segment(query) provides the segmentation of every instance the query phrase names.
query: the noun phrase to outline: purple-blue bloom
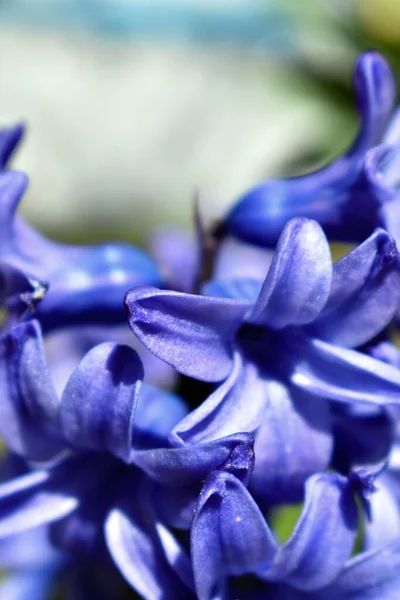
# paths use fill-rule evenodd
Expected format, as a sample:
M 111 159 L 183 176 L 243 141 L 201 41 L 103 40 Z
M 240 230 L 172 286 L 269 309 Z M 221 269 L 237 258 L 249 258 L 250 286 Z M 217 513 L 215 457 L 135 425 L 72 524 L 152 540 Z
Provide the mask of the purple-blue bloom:
M 174 430 L 171 440 L 175 444 L 211 441 L 238 431 L 250 431 L 256 434 L 255 450 L 257 458 L 251 484 L 255 492 L 271 501 L 297 500 L 306 477 L 329 466 L 333 447 L 332 424 L 328 399 L 348 403 L 371 403 L 376 406 L 399 404 L 400 376 L 398 370 L 352 349 L 366 342 L 384 329 L 396 310 L 400 293 L 399 257 L 394 242 L 386 232 L 378 229 L 361 245 L 332 267 L 329 246 L 321 229 L 315 221 L 294 218 L 285 228 L 264 282 L 245 280 L 211 282 L 207 287 L 208 297 L 159 290 L 148 287 L 132 289 L 127 295 L 126 302 L 132 330 L 151 351 L 185 375 L 207 381 L 227 380 Z
M 14 214 L 28 183 L 27 177 L 20 172 L 8 171 L 0 174 L 0 305 L 7 308 L 12 321 L 18 318 L 34 315 L 41 323 L 45 331 L 81 323 L 111 324 L 124 322 L 123 297 L 125 292 L 131 285 L 160 284 L 162 279 L 156 265 L 143 251 L 123 243 L 110 243 L 98 245 L 76 246 L 57 243 L 42 236 L 23 220 Z
M 355 67 L 354 80 L 357 107 L 360 113 L 361 125 L 355 141 L 345 154 L 319 170 L 302 176 L 288 179 L 273 179 L 265 181 L 243 194 L 225 218 L 225 227 L 229 232 L 252 243 L 268 247 L 274 247 L 287 221 L 292 218 L 301 216 L 318 220 L 330 240 L 360 242 L 367 238 L 376 227 L 383 227 L 400 242 L 400 216 L 398 185 L 399 112 L 392 117 L 396 91 L 394 75 L 384 58 L 374 50 L 361 55 Z

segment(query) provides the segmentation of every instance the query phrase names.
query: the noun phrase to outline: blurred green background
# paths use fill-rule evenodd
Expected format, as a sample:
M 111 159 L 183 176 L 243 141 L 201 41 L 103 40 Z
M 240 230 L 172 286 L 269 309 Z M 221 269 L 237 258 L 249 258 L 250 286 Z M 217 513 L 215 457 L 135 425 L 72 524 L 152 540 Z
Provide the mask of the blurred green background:
M 32 183 L 23 205 L 24 214 L 39 227 L 60 238 L 87 241 L 118 237 L 144 243 L 152 225 L 191 225 L 193 194 L 200 191 L 202 208 L 207 217 L 216 218 L 247 188 L 266 176 L 291 175 L 307 170 L 335 155 L 348 145 L 358 125 L 351 82 L 352 65 L 362 49 L 379 48 L 399 70 L 400 8 L 399 0 L 180 0 L 17 0 L 0 2 L 0 122 L 5 125 L 20 120 L 26 121 L 29 133 L 13 165 L 29 174 Z

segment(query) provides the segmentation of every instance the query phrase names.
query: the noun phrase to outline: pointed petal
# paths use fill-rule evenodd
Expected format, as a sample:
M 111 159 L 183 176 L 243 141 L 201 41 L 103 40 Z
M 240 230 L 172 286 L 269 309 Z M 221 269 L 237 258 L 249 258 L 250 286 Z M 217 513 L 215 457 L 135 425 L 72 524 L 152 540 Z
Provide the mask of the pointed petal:
M 98 482 L 102 475 L 102 470 L 92 457 L 84 458 L 78 457 L 67 460 L 51 470 L 38 470 L 16 478 L 0 485 L 0 538 L 12 535 L 61 519 L 77 508 L 81 500 Z
M 355 541 L 358 524 L 358 515 L 351 485 L 346 478 L 336 474 L 317 474 L 307 480 L 305 503 L 301 516 L 288 542 L 279 549 L 272 566 L 264 575 L 268 580 L 285 582 L 298 589 L 312 591 L 327 585 L 337 577 L 351 553 Z
M 248 458 L 249 462 L 248 469 L 252 468 L 251 462 L 254 457 L 253 452 L 253 437 L 247 433 L 240 433 L 217 440 L 193 446 L 183 446 L 176 448 L 161 448 L 152 450 L 132 451 L 132 462 L 142 469 L 156 481 L 169 485 L 186 485 L 204 479 L 210 471 L 219 468 L 234 469 L 236 454 L 238 452 Z
M 399 255 L 394 240 L 384 230 L 378 229 L 366 241 L 333 266 L 332 286 L 328 301 L 319 317 L 310 327 L 312 335 L 338 345 L 349 347 L 354 347 L 364 344 L 377 335 L 391 320 L 400 302 L 400 264 Z
M 7 171 L 0 174 L 0 250 L 3 259 L 7 259 L 15 255 L 18 256 L 18 249 L 13 247 L 14 224 L 15 212 L 23 194 L 28 184 L 28 178 L 24 173 L 15 171 Z
M 65 437 L 74 447 L 109 452 L 128 462 L 131 448 L 133 420 L 140 386 L 144 374 L 142 364 L 136 352 L 127 346 L 107 342 L 94 347 L 88 352 L 68 381 L 64 390 L 60 406 L 60 424 Z
M 400 542 L 397 540 L 390 545 L 371 552 L 361 554 L 350 560 L 333 584 L 326 590 L 321 590 L 321 599 L 334 600 L 338 598 L 345 600 L 397 600 L 400 582 Z
M 275 329 L 279 329 L 291 325 L 303 325 L 315 319 L 322 309 L 328 297 L 331 283 L 332 268 L 330 250 L 326 237 L 317 222 L 301 218 L 290 221 L 285 228 L 279 240 L 271 265 L 257 301 L 248 319 L 250 323 L 267 325 Z
M 296 360 L 293 364 L 290 376 L 291 382 L 306 391 L 327 398 L 344 402 L 369 402 L 383 406 L 400 403 L 400 373 L 398 369 L 361 353 L 329 344 L 320 340 L 302 338 L 297 349 L 298 354 Z
M 0 169 L 2 170 L 6 167 L 9 160 L 12 156 L 14 152 L 17 148 L 25 132 L 25 125 L 22 123 L 18 123 L 14 125 L 9 127 L 5 127 L 0 129 Z
M 131 586 L 146 600 L 185 600 L 190 597 L 189 590 L 183 585 L 173 569 L 168 562 L 154 526 L 139 517 L 132 509 L 132 503 L 125 500 L 118 503 L 110 512 L 105 522 L 105 536 L 107 545 L 112 558 L 122 574 Z M 169 548 L 170 554 L 173 549 Z
M 269 401 L 268 382 L 259 376 L 256 366 L 248 362 L 243 362 L 240 354 L 235 353 L 233 369 L 228 379 L 215 390 L 202 404 L 183 419 L 174 429 L 171 435 L 171 443 L 177 446 L 184 444 L 194 445 L 211 441 L 231 435 L 241 431 L 252 432 L 256 430 L 261 423 Z
M 179 372 L 204 381 L 216 381 L 226 378 L 232 365 L 233 345 L 234 337 L 250 305 L 244 302 L 164 291 L 149 287 L 139 287 L 128 292 L 125 299 L 131 329 L 144 345 L 157 356 L 172 366 Z
M 301 502 L 305 480 L 314 473 L 325 470 L 329 465 L 333 447 L 333 437 L 331 431 L 330 409 L 328 403 L 322 399 L 311 397 L 300 390 L 289 388 L 276 381 L 269 381 L 269 406 L 265 413 L 263 422 L 255 437 L 255 466 L 251 479 L 250 489 L 259 496 L 271 503 L 288 502 Z
M 354 81 L 357 105 L 362 121 L 362 125 L 353 151 L 364 151 L 378 143 L 384 132 L 393 110 L 396 98 L 396 85 L 394 73 L 386 60 L 378 52 L 371 50 L 362 54 L 356 64 L 354 75 Z
M 40 327 L 36 321 L 30 321 L 16 327 L 0 338 L 0 385 L 2 392 L 0 400 L 0 433 L 2 438 L 13 451 L 31 460 L 38 461 L 49 460 L 62 450 L 63 446 L 62 439 L 57 435 L 55 430 L 59 401 L 52 383 L 45 357 Z
M 191 532 L 191 554 L 197 595 L 200 600 L 209 600 L 223 577 L 229 575 L 241 575 L 266 569 L 276 553 L 276 544 L 261 512 L 249 493 L 240 481 L 231 474 L 215 471 L 208 476 L 205 482 L 197 504 Z
M 349 241 L 363 241 L 381 222 L 378 212 L 379 208 L 374 200 L 366 198 L 360 202 L 357 186 L 357 179 L 360 173 L 365 152 L 377 144 L 391 115 L 396 93 L 394 75 L 384 58 L 375 51 L 370 51 L 362 54 L 357 62 L 354 75 L 354 83 L 356 90 L 356 98 L 361 120 L 360 130 L 354 143 L 346 153 L 324 168 L 304 176 L 287 179 L 265 181 L 244 194 L 228 215 L 225 224 L 230 232 L 242 239 L 261 246 L 274 247 L 287 221 L 295 217 L 306 217 L 318 220 L 330 239 Z

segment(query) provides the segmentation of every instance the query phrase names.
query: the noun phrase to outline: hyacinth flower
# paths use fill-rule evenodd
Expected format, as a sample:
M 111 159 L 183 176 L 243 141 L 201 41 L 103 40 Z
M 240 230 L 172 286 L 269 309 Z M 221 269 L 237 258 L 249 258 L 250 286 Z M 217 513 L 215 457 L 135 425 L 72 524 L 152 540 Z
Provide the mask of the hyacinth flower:
M 248 433 L 239 433 L 208 443 L 175 448 L 168 444 L 168 434 L 186 414 L 186 407 L 176 395 L 141 384 L 143 369 L 136 352 L 127 346 L 105 343 L 90 350 L 69 378 L 60 399 L 55 392 L 44 354 L 39 324 L 34 320 L 19 325 L 0 338 L 0 381 L 3 394 L 0 400 L 0 433 L 9 448 L 33 464 L 35 469 L 0 484 L 0 539 L 51 523 L 52 539 L 65 550 L 91 556 L 103 556 L 106 548 L 124 577 L 144 598 L 186 598 L 192 584 L 190 564 L 182 549 L 164 524 L 159 523 L 156 502 L 146 500 L 146 489 L 156 488 L 164 498 L 169 497 L 169 506 L 163 508 L 173 514 L 179 513 L 181 502 L 171 494 L 171 487 L 178 487 L 178 496 L 188 490 L 196 489 L 195 501 L 206 475 L 219 469 L 236 477 L 249 472 L 253 458 L 253 437 Z M 182 555 L 179 564 L 175 564 L 178 555 Z
M 277 502 L 296 499 L 307 476 L 328 466 L 332 451 L 331 421 L 329 404 L 325 399 L 353 404 L 359 402 L 380 406 L 400 402 L 400 375 L 398 370 L 352 349 L 373 338 L 388 324 L 400 300 L 399 259 L 394 242 L 386 232 L 378 230 L 361 245 L 332 267 L 329 246 L 319 224 L 305 219 L 294 219 L 286 227 L 280 239 L 265 281 L 242 280 L 210 282 L 206 287 L 207 296 L 198 296 L 144 287 L 131 290 L 125 300 L 132 330 L 146 347 L 181 373 L 199 380 L 213 382 L 224 381 L 223 385 L 173 432 L 172 444 L 185 445 L 185 435 L 197 443 L 213 440 L 240 430 L 256 432 L 256 464 L 252 479 L 253 489 Z
M 378 469 L 353 471 L 349 478 L 333 473 L 316 474 L 308 479 L 305 488 L 305 504 L 292 534 L 286 543 L 278 546 L 262 514 L 241 483 L 230 475 L 221 472 L 209 474 L 197 503 L 191 534 L 191 553 L 197 594 L 200 600 L 217 598 L 288 599 L 352 598 L 357 599 L 392 597 L 380 595 L 393 593 L 397 588 L 400 576 L 397 568 L 400 558 L 400 542 L 383 547 L 378 551 L 366 552 L 349 559 L 354 544 L 357 530 L 357 509 L 355 499 L 356 493 L 367 510 Z M 256 576 L 243 587 L 238 576 L 249 572 Z M 228 574 L 234 578 L 229 582 L 225 581 Z
M 12 171 L 0 173 L 0 304 L 8 310 L 11 319 L 35 315 L 46 331 L 79 323 L 112 324 L 124 322 L 123 296 L 129 286 L 143 284 L 160 284 L 162 279 L 157 266 L 143 251 L 123 243 L 109 243 L 97 245 L 77 246 L 57 243 L 42 236 L 15 214 L 17 207 L 29 181 L 24 174 Z
M 258 185 L 243 195 L 234 206 L 226 218 L 224 224 L 227 230 L 240 238 L 261 246 L 274 247 L 287 221 L 292 218 L 302 216 L 318 220 L 330 240 L 360 242 L 367 238 L 376 227 L 383 227 L 400 242 L 400 229 L 398 187 L 399 113 L 395 114 L 391 120 L 396 93 L 394 75 L 383 57 L 373 50 L 360 55 L 355 68 L 354 84 L 361 123 L 358 134 L 353 144 L 345 154 L 319 170 L 302 176 L 286 179 L 270 179 Z

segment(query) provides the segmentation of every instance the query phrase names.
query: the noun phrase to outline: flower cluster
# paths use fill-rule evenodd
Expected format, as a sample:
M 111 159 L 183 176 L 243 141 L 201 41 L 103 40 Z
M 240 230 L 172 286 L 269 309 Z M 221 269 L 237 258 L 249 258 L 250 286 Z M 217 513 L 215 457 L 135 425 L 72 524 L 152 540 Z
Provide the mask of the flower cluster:
M 23 135 L 22 125 L 0 131 L 0 435 L 5 445 L 0 472 L 0 566 L 9 571 L 0 588 L 0 599 L 50 599 L 55 589 L 69 599 L 141 597 L 145 600 L 351 600 L 397 598 L 400 587 L 400 353 L 390 341 L 400 309 L 400 257 L 395 243 L 400 235 L 399 151 L 400 118 L 392 114 L 395 93 L 394 76 L 382 56 L 370 51 L 359 58 L 354 79 L 362 126 L 350 151 L 317 172 L 296 179 L 266 181 L 245 194 L 219 224 L 207 230 L 198 222 L 197 245 L 175 232 L 159 232 L 151 242 L 155 259 L 128 244 L 110 243 L 94 246 L 65 245 L 46 239 L 15 213 L 28 181 L 25 175 L 8 169 L 8 162 Z M 278 512 L 291 503 L 298 507 L 298 518 L 288 539 L 280 539 Z M 332 263 L 330 243 L 341 239 L 359 244 L 338 262 Z

